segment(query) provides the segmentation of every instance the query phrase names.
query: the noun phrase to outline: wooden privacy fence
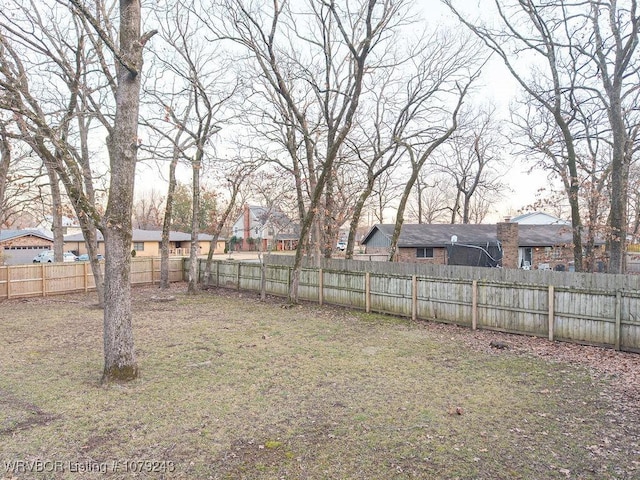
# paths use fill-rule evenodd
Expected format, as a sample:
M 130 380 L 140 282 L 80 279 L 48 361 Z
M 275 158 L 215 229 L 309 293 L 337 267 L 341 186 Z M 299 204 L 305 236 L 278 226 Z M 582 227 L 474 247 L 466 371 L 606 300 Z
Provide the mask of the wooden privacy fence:
M 0 300 L 4 299 L 51 295 L 94 290 L 95 286 L 90 264 L 86 262 L 70 262 L 66 263 L 50 263 L 10 266 L 0 266 Z M 131 283 L 135 285 L 159 283 L 160 275 L 160 259 L 153 257 L 138 257 L 131 260 Z M 169 278 L 170 282 L 183 281 L 183 258 L 170 258 L 169 265 Z
M 564 285 L 560 276 L 546 277 L 554 281 L 546 284 L 481 277 L 497 269 L 475 268 L 473 278 L 455 278 L 456 269 L 448 271 L 449 277 L 412 273 L 385 273 L 381 267 L 376 266 L 377 271 L 367 271 L 364 265 L 361 271 L 305 267 L 301 272 L 299 287 L 299 299 L 344 306 L 371 312 L 377 312 L 419 319 L 432 320 L 466 326 L 541 337 L 569 342 L 599 345 L 627 351 L 640 352 L 640 293 L 635 285 L 640 278 L 631 277 L 623 282 L 602 274 L 591 274 L 602 278 L 583 283 L 608 283 L 621 288 L 601 288 Z M 215 261 L 208 281 L 209 285 L 245 290 L 260 291 L 263 280 L 266 293 L 281 296 L 288 296 L 292 268 L 288 265 L 267 264 L 264 268 L 258 263 L 227 261 Z M 575 284 L 575 277 L 566 277 L 564 283 Z M 553 272 L 561 275 L 567 272 Z M 205 266 L 201 263 L 201 273 Z

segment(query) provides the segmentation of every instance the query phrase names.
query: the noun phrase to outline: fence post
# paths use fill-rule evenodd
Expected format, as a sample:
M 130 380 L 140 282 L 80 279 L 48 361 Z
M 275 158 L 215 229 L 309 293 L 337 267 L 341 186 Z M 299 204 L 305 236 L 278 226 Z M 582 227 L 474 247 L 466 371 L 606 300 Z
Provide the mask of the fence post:
M 237 264 L 237 289 L 240 290 L 241 284 L 241 264 L 239 261 Z
M 412 275 L 412 310 L 411 308 L 412 313 L 411 317 L 413 321 L 417 320 L 417 283 L 418 285 L 417 279 L 417 278 L 416 274 Z
M 45 265 L 44 263 L 40 263 L 41 268 L 42 288 L 42 296 L 45 297 L 46 295 L 46 270 Z
M 321 267 L 318 271 L 318 299 L 319 305 L 323 305 L 323 297 L 324 277 L 323 270 Z
M 11 272 L 12 268 L 11 266 L 7 266 L 7 299 L 10 299 L 11 297 Z
M 473 279 L 472 284 L 472 330 L 477 330 L 478 307 L 478 281 Z
M 371 297 L 370 276 L 370 272 L 365 272 L 365 309 L 366 313 L 370 313 L 371 311 Z
M 615 343 L 614 347 L 616 351 L 620 351 L 621 335 L 621 308 L 622 304 L 621 299 L 621 292 L 617 290 L 616 294 L 615 311 Z
M 548 337 L 549 341 L 554 341 L 554 328 L 555 310 L 554 301 L 555 297 L 554 292 L 554 286 L 549 284 L 548 289 Z

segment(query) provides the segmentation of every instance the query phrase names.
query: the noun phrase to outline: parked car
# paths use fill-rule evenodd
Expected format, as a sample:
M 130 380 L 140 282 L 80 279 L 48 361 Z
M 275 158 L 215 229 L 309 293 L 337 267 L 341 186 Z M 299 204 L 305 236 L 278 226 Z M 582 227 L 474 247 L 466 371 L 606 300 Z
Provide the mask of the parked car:
M 90 260 L 89 256 L 90 255 L 85 253 L 80 255 L 75 259 L 78 261 L 88 261 Z M 99 261 L 104 260 L 104 256 L 101 254 L 97 254 L 97 258 Z
M 40 252 L 33 260 L 33 263 L 54 263 L 54 252 L 50 250 Z M 76 261 L 76 256 L 71 252 L 64 252 L 63 257 L 63 262 L 72 262 Z
M 337 243 L 337 249 L 343 251 L 345 250 L 347 245 L 346 241 L 340 241 L 338 242 Z

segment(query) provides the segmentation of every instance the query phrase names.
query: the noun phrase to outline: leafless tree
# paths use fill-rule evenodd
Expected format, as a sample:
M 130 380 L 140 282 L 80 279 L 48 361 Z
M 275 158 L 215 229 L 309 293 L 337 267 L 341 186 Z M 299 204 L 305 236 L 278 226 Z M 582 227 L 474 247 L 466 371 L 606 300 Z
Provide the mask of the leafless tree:
M 9 102 L 3 102 L 0 107 L 16 114 L 23 138 L 55 171 L 60 178 L 77 212 L 91 254 L 96 252 L 95 226 L 99 226 L 105 238 L 106 257 L 104 289 L 104 358 L 103 381 L 137 378 L 138 369 L 133 346 L 131 309 L 130 262 L 132 203 L 138 140 L 137 131 L 142 50 L 154 32 L 140 35 L 141 12 L 139 0 L 120 0 L 117 21 L 110 14 L 110 9 L 100 0 L 88 7 L 82 0 L 59 1 L 46 4 L 13 2 L 1 12 L 1 45 L 0 84 L 11 93 Z M 108 202 L 103 216 L 92 200 L 92 181 L 86 148 L 86 115 L 88 111 L 101 122 L 108 135 L 106 145 L 110 161 L 110 185 Z M 55 101 L 47 103 L 47 97 L 38 98 L 32 86 L 52 81 L 51 71 L 56 73 L 55 88 L 47 91 L 66 96 L 62 102 L 66 108 L 48 114 L 48 109 Z M 107 114 L 108 94 L 112 95 L 115 111 Z M 25 61 L 33 62 L 29 71 L 25 67 Z M 72 121 L 76 122 L 77 130 L 71 132 Z M 97 262 L 92 262 L 95 276 Z M 86 67 L 91 61 L 91 71 Z
M 160 128 L 165 139 L 174 138 L 174 152 L 187 161 L 192 171 L 192 209 L 190 263 L 187 293 L 197 292 L 197 276 L 200 226 L 201 178 L 207 162 L 213 162 L 212 137 L 218 133 L 229 116 L 228 104 L 238 85 L 234 77 L 229 77 L 230 65 L 222 57 L 213 44 L 206 42 L 202 34 L 205 27 L 201 22 L 201 17 L 192 11 L 192 2 L 177 0 L 164 9 L 156 11 L 163 47 L 155 58 L 153 72 L 162 81 L 150 86 L 148 90 L 155 102 L 162 107 L 161 113 L 170 118 Z M 174 130 L 173 137 L 164 126 Z
M 636 0 L 632 0 L 628 3 L 615 0 L 605 1 L 592 0 L 589 18 L 593 25 L 592 34 L 584 47 L 589 59 L 595 63 L 595 68 L 591 68 L 593 78 L 600 81 L 602 88 L 595 87 L 594 91 L 598 94 L 609 120 L 612 152 L 611 165 L 611 198 L 608 222 L 611 231 L 609 237 L 609 259 L 608 272 L 613 273 L 623 273 L 626 266 L 626 242 L 628 223 L 628 182 L 634 142 L 633 132 L 637 131 L 640 121 L 637 117 L 639 70 L 638 44 L 640 31 L 640 17 Z
M 212 233 L 212 237 L 206 261 L 203 284 L 208 286 L 213 264 L 213 254 L 217 246 L 218 239 L 233 213 L 238 211 L 238 198 L 249 177 L 255 170 L 260 162 L 245 162 L 243 158 L 239 158 L 226 163 L 225 168 L 219 164 L 219 172 L 224 179 L 221 183 L 225 186 L 221 190 L 226 187 L 228 195 L 225 206 L 218 205 L 215 222 Z
M 181 106 L 176 105 L 174 96 L 166 95 L 151 86 L 143 89 L 153 104 L 146 111 L 150 112 L 159 104 L 164 111 L 164 116 L 156 117 L 147 113 L 147 118 L 141 122 L 148 129 L 149 139 L 149 146 L 143 149 L 158 163 L 169 163 L 167 182 L 167 191 L 163 215 L 160 248 L 161 260 L 159 289 L 169 289 L 169 277 L 170 233 L 172 226 L 174 203 L 174 197 L 177 186 L 176 171 L 180 160 L 186 161 L 183 154 L 189 145 L 189 141 L 182 126 L 186 123 L 191 111 L 191 102 Z
M 49 200 L 49 195 L 44 178 L 43 167 L 40 161 L 34 161 L 32 151 L 23 143 L 18 141 L 14 136 L 8 122 L 1 122 L 0 127 L 0 173 L 1 177 L 0 186 L 2 193 L 0 197 L 0 228 L 19 228 L 32 227 L 36 225 L 35 218 L 42 219 L 51 212 L 51 206 Z
M 9 169 L 11 162 L 11 145 L 9 136 L 6 127 L 6 122 L 0 120 L 0 228 L 4 222 L 6 206 L 5 201 L 5 194 Z
M 162 214 L 164 207 L 165 199 L 159 191 L 154 188 L 135 198 L 133 209 L 133 214 L 134 228 L 146 230 L 153 230 L 160 229 L 162 224 Z
M 636 168 L 631 168 L 630 181 L 630 209 L 629 207 L 630 215 L 630 225 L 629 232 L 632 237 L 632 243 L 640 243 L 640 170 L 636 162 Z
M 495 107 L 488 107 L 476 112 L 470 110 L 464 114 L 458 131 L 452 136 L 442 152 L 435 160 L 439 170 L 452 181 L 456 191 L 451 208 L 451 223 L 456 223 L 459 219 L 463 224 L 472 223 L 472 213 L 475 213 L 475 218 L 481 220 L 488 207 L 486 199 L 490 196 L 494 202 L 499 200 L 505 187 L 502 180 L 507 170 L 501 154 L 504 148 L 504 142 L 499 132 L 500 124 L 495 117 Z
M 399 133 L 393 137 L 408 159 L 406 163 L 408 172 L 400 198 L 389 253 L 389 260 L 395 260 L 397 244 L 404 219 L 406 208 L 419 175 L 436 150 L 444 144 L 458 128 L 459 114 L 470 87 L 479 74 L 482 60 L 478 50 L 478 45 L 466 37 L 440 33 L 434 40 L 430 46 L 414 59 L 414 68 L 411 78 L 406 82 L 405 93 L 406 99 L 398 124 L 403 126 L 395 130 Z
M 100 84 L 92 74 L 100 68 L 96 50 L 91 48 L 80 16 L 76 15 L 68 5 L 54 2 L 44 6 L 34 2 L 27 3 L 11 2 L 0 16 L 3 28 L 0 55 L 1 82 L 6 92 L 0 101 L 0 108 L 12 113 L 16 127 L 15 138 L 27 144 L 42 160 L 49 174 L 51 187 L 54 191 L 54 212 L 61 210 L 59 196 L 55 194 L 59 179 L 64 186 L 81 226 L 92 259 L 91 263 L 100 304 L 104 300 L 103 278 L 101 268 L 96 259 L 97 241 L 96 227 L 101 223 L 101 212 L 96 203 L 94 175 L 90 161 L 92 155 L 88 143 L 91 119 L 97 116 L 108 122 L 107 114 L 94 112 L 93 107 L 102 107 L 103 88 L 89 87 L 84 82 Z M 101 100 L 93 99 L 92 95 L 98 96 Z
M 451 204 L 450 200 L 453 196 L 453 188 L 450 184 L 450 179 L 445 177 L 441 174 L 422 170 L 415 183 L 414 193 L 416 197 L 408 203 L 407 208 L 408 217 L 419 224 L 446 223 L 447 219 L 447 213 Z
M 109 152 L 111 177 L 108 201 L 102 225 L 106 250 L 104 327 L 105 363 L 103 376 L 105 380 L 129 380 L 137 377 L 138 369 L 134 350 L 132 330 L 130 271 L 132 230 L 131 225 L 135 172 L 138 144 L 138 120 L 143 49 L 149 40 L 156 32 L 141 33 L 142 10 L 139 0 L 119 0 L 118 41 L 114 42 L 99 22 L 99 18 L 91 14 L 79 0 L 71 0 L 80 13 L 87 32 L 92 28 L 94 34 L 100 37 L 100 42 L 92 35 L 96 45 L 106 45 L 115 60 L 115 71 L 105 68 L 104 72 L 111 81 L 114 97 L 115 109 L 113 122 L 108 125 L 107 147 Z
M 320 2 L 310 1 L 296 4 L 274 0 L 270 6 L 257 7 L 241 0 L 218 1 L 224 16 L 223 21 L 208 22 L 219 38 L 229 39 L 245 49 L 256 66 L 261 87 L 273 104 L 272 116 L 279 125 L 286 126 L 283 130 L 293 169 L 300 173 L 302 164 L 307 170 L 309 199 L 306 205 L 302 196 L 299 201 L 301 216 L 301 239 L 296 254 L 289 297 L 290 302 L 297 302 L 299 278 L 303 255 L 310 233 L 315 230 L 318 241 L 322 227 L 313 221 L 322 211 L 322 197 L 346 139 L 353 126 L 363 88 L 363 80 L 382 60 L 385 48 L 389 48 L 391 31 L 404 22 L 405 1 L 401 0 L 386 1 L 372 0 L 361 0 L 357 2 Z M 299 175 L 296 188 L 302 193 L 302 179 Z
M 378 81 L 372 80 L 366 84 L 365 98 L 363 108 L 353 132 L 347 139 L 346 146 L 357 160 L 350 171 L 362 171 L 362 186 L 357 194 L 350 221 L 345 256 L 348 259 L 353 257 L 357 232 L 364 209 L 377 187 L 388 184 L 391 173 L 398 164 L 400 157 L 400 149 L 395 140 L 394 135 L 403 128 L 398 123 L 403 106 L 396 99 L 403 97 L 397 93 L 403 88 L 403 78 L 397 71 L 399 69 L 392 69 Z M 381 205 L 384 195 L 378 187 L 378 212 L 381 218 Z

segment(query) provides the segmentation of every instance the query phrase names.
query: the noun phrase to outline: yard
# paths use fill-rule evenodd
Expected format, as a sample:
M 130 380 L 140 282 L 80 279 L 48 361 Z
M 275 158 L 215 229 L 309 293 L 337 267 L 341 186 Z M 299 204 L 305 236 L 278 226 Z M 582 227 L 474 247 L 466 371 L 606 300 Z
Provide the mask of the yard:
M 84 478 L 359 479 L 565 479 L 640 479 L 640 398 L 638 386 L 640 356 L 596 348 L 547 342 L 543 339 L 513 336 L 306 304 L 286 309 L 279 298 L 260 303 L 256 295 L 229 290 L 213 290 L 194 296 L 185 296 L 183 284 L 171 287 L 176 301 L 159 301 L 157 288 L 134 289 L 134 325 L 141 379 L 129 384 L 99 385 L 102 362 L 102 312 L 94 306 L 95 296 L 83 294 L 0 302 L 0 478 Z M 508 349 L 491 348 L 491 341 L 506 342 Z

